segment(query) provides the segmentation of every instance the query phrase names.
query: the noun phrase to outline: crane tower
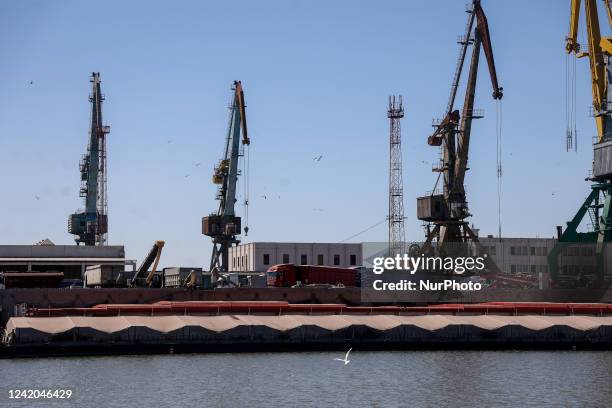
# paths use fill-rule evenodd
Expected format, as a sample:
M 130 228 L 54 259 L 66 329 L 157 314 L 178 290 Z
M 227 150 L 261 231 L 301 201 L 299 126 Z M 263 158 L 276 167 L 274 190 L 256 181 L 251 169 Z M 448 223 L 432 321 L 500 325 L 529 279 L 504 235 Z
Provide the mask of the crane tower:
M 74 235 L 77 246 L 82 243 L 88 246 L 102 246 L 107 243 L 108 223 L 107 208 L 106 145 L 106 136 L 110 131 L 110 126 L 103 126 L 102 115 L 102 103 L 104 96 L 101 92 L 100 72 L 93 72 L 90 81 L 92 85 L 92 91 L 89 97 L 91 104 L 91 111 L 89 137 L 87 152 L 80 161 L 79 165 L 81 177 L 80 197 L 85 198 L 85 208 L 70 215 L 68 221 L 68 232 Z

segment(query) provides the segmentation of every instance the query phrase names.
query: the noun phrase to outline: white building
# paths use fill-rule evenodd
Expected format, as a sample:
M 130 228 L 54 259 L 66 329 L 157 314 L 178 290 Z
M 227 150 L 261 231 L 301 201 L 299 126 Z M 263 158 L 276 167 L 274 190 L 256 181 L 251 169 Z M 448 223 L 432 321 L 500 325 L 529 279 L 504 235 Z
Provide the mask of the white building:
M 479 238 L 480 244 L 501 270 L 507 273 L 527 273 L 532 274 L 549 273 L 548 256 L 558 241 L 553 238 L 504 238 L 500 239 L 491 237 L 486 238 Z M 596 243 L 577 243 L 568 245 L 568 247 L 562 250 L 559 256 L 559 275 L 577 275 L 581 273 L 592 274 L 596 273 L 597 260 L 595 252 L 596 248 Z M 608 245 L 603 249 L 604 279 L 612 279 L 612 245 Z
M 362 244 L 358 243 L 291 243 L 269 242 L 254 242 L 229 248 L 229 271 L 236 271 L 251 272 L 256 271 L 263 272 L 273 265 L 287 263 L 292 263 L 302 265 L 318 265 L 344 267 L 362 266 Z
M 481 237 L 479 240 L 482 247 L 500 269 L 506 273 L 527 273 L 532 274 L 549 272 L 547 257 L 549 253 L 556 244 L 557 240 L 552 238 L 507 238 Z

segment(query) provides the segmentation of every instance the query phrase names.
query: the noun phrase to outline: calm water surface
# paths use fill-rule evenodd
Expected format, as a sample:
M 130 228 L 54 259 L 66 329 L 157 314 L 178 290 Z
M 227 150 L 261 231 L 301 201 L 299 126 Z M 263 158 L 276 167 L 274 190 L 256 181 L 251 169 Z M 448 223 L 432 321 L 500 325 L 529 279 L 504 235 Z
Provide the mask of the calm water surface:
M 456 352 L 365 352 L 353 351 L 350 364 L 346 366 L 332 358 L 344 356 L 337 352 L 212 354 L 145 356 L 0 360 L 0 406 L 5 407 L 233 407 L 468 407 L 612 407 L 612 352 Z M 9 400 L 8 389 L 71 389 L 74 394 L 70 400 Z

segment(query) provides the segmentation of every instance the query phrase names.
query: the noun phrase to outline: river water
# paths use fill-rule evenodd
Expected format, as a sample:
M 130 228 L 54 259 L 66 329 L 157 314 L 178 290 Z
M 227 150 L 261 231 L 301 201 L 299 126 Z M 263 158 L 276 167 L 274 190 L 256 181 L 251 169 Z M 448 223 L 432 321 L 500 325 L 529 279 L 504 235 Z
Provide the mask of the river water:
M 207 354 L 55 358 L 0 360 L 0 406 L 5 407 L 232 407 L 518 407 L 612 407 L 612 352 L 556 351 L 482 351 L 353 352 L 348 365 L 332 359 L 344 356 L 337 352 Z M 69 389 L 73 392 L 71 399 L 9 399 L 10 389 Z

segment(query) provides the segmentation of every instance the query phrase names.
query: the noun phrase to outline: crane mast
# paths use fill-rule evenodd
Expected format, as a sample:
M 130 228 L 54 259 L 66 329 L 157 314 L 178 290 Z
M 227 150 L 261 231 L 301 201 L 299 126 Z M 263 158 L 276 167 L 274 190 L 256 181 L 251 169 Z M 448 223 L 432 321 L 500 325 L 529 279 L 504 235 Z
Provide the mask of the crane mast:
M 70 215 L 68 221 L 68 232 L 75 235 L 75 241 L 78 245 L 82 243 L 87 246 L 106 245 L 108 229 L 107 202 L 106 194 L 107 190 L 106 167 L 106 136 L 110 131 L 110 126 L 103 126 L 102 115 L 102 103 L 104 96 L 101 92 L 100 74 L 94 71 L 91 76 L 92 90 L 89 99 L 91 103 L 91 118 L 87 152 L 82 158 L 80 162 L 81 183 L 80 194 L 85 200 L 85 208 Z
M 433 169 L 443 176 L 443 190 L 441 194 L 437 193 L 435 188 L 431 195 L 417 198 L 417 218 L 427 222 L 427 234 L 424 248 L 430 248 L 435 241 L 439 249 L 448 242 L 463 243 L 478 240 L 477 236 L 471 229 L 465 219 L 471 215 L 468 208 L 464 184 L 468 163 L 470 139 L 473 119 L 482 117 L 481 113 L 474 109 L 474 102 L 481 47 L 484 50 L 488 65 L 493 89 L 493 98 L 499 101 L 503 96 L 503 90 L 498 84 L 487 20 L 479 0 L 474 0 L 469 13 L 465 36 L 462 40 L 460 54 L 451 87 L 451 93 L 445 117 L 435 127 L 434 133 L 428 138 L 428 145 L 442 147 L 441 167 Z M 461 113 L 454 109 L 454 103 L 467 51 L 468 45 L 473 45 L 463 107 Z M 475 19 L 477 23 L 472 35 L 472 30 Z
M 596 279 L 602 282 L 604 273 L 604 261 L 603 256 L 605 245 L 612 241 L 612 89 L 609 85 L 612 80 L 612 37 L 601 37 L 597 0 L 584 0 L 585 16 L 588 50 L 583 52 L 577 39 L 580 16 L 581 0 L 571 0 L 569 32 L 565 47 L 567 54 L 573 54 L 578 58 L 588 57 L 592 89 L 592 109 L 597 131 L 596 141 L 593 146 L 594 150 L 592 176 L 587 179 L 592 182 L 591 191 L 565 229 L 558 227 L 558 242 L 548 255 L 549 270 L 552 282 L 559 286 L 563 286 L 569 281 L 576 282 L 576 277 L 564 272 L 559 263 L 559 257 L 568 246 L 584 244 L 595 244 L 596 270 Z M 592 225 L 592 230 L 579 233 L 578 228 L 588 214 Z M 609 0 L 604 0 L 609 25 L 612 26 L 612 13 Z
M 239 159 L 243 156 L 241 152 L 241 146 L 250 146 L 250 140 L 248 136 L 246 122 L 244 93 L 240 81 L 234 81 L 232 89 L 234 93 L 230 109 L 230 116 L 227 135 L 225 141 L 224 156 L 215 168 L 212 179 L 214 184 L 218 185 L 217 199 L 219 200 L 218 212 L 202 218 L 202 234 L 212 237 L 213 247 L 210 266 L 210 270 L 215 281 L 219 272 L 227 272 L 229 267 L 228 260 L 229 247 L 240 242 L 237 236 L 241 234 L 241 217 L 235 216 L 236 190 L 237 180 L 240 173 L 238 166 Z M 245 205 L 248 205 L 248 198 L 245 198 Z M 248 227 L 244 227 L 245 233 L 248 233 Z

